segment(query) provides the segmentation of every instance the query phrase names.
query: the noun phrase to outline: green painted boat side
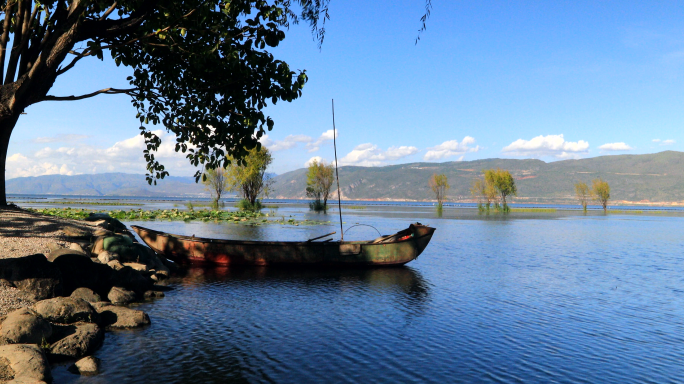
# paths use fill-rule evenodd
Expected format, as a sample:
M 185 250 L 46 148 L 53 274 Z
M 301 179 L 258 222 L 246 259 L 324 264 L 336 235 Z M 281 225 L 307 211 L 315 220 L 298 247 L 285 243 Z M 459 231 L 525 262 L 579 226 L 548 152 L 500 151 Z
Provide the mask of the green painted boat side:
M 174 235 L 137 226 L 130 226 L 150 248 L 174 261 L 184 265 L 226 266 L 233 265 L 251 265 L 264 266 L 268 265 L 337 266 L 386 266 L 403 265 L 417 258 L 427 246 L 436 229 L 417 223 L 393 235 L 370 241 L 340 242 L 327 241 L 280 242 L 224 240 Z

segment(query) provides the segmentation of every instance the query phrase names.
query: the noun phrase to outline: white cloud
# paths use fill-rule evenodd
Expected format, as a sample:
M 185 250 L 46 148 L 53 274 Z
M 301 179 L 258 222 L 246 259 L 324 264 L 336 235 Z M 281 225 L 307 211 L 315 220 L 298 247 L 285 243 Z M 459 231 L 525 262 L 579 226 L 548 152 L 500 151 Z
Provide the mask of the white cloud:
M 268 135 L 264 135 L 260 140 L 261 143 L 273 152 L 290 149 L 296 147 L 300 143 L 308 143 L 314 140 L 310 137 L 305 135 L 290 135 L 279 141 L 271 140 Z
M 325 161 L 322 157 L 318 156 L 315 156 L 311 158 L 306 162 L 304 163 L 304 167 L 308 167 L 307 168 L 315 161 L 319 163 L 324 163 Z
M 589 143 L 583 140 L 576 142 L 571 142 L 565 141 L 563 134 L 558 135 L 550 135 L 544 136 L 540 135 L 529 140 L 518 139 L 509 145 L 503 148 L 502 152 L 515 156 L 522 156 L 539 157 L 552 156 L 560 159 L 577 158 L 584 154 L 588 154 Z
M 314 152 L 320 149 L 321 146 L 329 141 L 333 141 L 333 130 L 327 130 L 319 138 L 315 140 L 311 136 L 301 134 L 299 135 L 290 135 L 281 140 L 273 140 L 267 135 L 263 135 L 259 141 L 270 150 L 274 152 L 291 149 L 296 147 L 301 143 L 307 144 L 306 145 L 308 152 Z
M 376 166 L 383 165 L 389 161 L 393 161 L 417 153 L 418 149 L 416 147 L 410 146 L 391 147 L 387 150 L 383 151 L 376 145 L 369 143 L 358 145 L 358 146 L 339 161 L 340 165 Z
M 653 139 L 652 142 L 656 143 L 660 143 L 660 145 L 671 145 L 676 143 L 676 141 L 672 139 L 660 140 L 662 139 Z
M 116 143 L 107 148 L 100 148 L 81 144 L 76 146 L 55 148 L 47 147 L 39 150 L 32 154 L 15 153 L 7 158 L 6 178 L 59 174 L 66 175 L 101 172 L 121 172 L 142 174 L 146 172 L 146 164 L 142 151 L 146 148 L 143 135 L 136 136 Z M 155 156 L 173 175 L 193 175 L 196 169 L 189 163 L 184 154 L 175 152 L 175 135 L 159 130 L 153 132 L 163 140 Z
M 328 130 L 321 135 L 316 141 L 306 144 L 307 148 L 308 148 L 308 152 L 314 152 L 320 149 L 320 145 L 321 146 L 325 143 L 333 140 L 333 132 L 335 132 L 331 129 L 332 130 Z M 339 136 L 338 132 L 335 133 L 335 138 Z
M 617 142 L 615 143 L 609 143 L 599 146 L 599 149 L 606 151 L 628 151 L 633 149 L 632 147 L 623 142 Z
M 444 159 L 449 157 L 461 155 L 459 161 L 463 159 L 463 155 L 468 152 L 477 152 L 482 148 L 478 146 L 470 147 L 470 145 L 475 143 L 475 139 L 467 135 L 460 143 L 456 140 L 445 141 L 441 144 L 434 147 L 428 148 L 428 150 L 424 157 L 424 161 L 430 161 Z

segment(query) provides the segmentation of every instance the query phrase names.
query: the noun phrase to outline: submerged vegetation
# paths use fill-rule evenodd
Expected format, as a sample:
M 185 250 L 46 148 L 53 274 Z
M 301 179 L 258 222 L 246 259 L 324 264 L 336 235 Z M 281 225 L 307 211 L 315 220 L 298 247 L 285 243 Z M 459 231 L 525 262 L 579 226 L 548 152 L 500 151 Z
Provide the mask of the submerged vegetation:
M 89 217 L 91 213 L 106 213 L 113 218 L 124 221 L 150 221 L 154 220 L 167 221 L 208 221 L 256 225 L 265 224 L 319 225 L 329 223 L 328 221 L 298 220 L 292 217 L 278 216 L 251 211 L 229 211 L 203 210 L 195 210 L 185 211 L 177 209 L 170 209 L 144 210 L 140 209 L 128 210 L 95 211 L 86 209 L 70 208 L 46 208 L 42 209 L 27 209 L 32 212 L 59 217 L 79 220 L 83 220 Z

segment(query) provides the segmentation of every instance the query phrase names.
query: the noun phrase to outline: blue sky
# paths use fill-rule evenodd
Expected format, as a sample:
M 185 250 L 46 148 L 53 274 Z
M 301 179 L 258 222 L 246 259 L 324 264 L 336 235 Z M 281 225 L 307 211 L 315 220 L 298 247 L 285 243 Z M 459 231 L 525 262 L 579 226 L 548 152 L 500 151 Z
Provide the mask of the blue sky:
M 419 161 L 454 161 L 496 157 L 517 158 L 539 158 L 546 161 L 616 154 L 637 154 L 682 149 L 684 116 L 684 16 L 680 2 L 460 2 L 433 0 L 434 11 L 418 45 L 414 44 L 424 5 L 423 0 L 383 1 L 352 1 L 332 0 L 325 41 L 320 52 L 306 25 L 293 26 L 274 54 L 297 69 L 306 69 L 310 79 L 300 100 L 266 108 L 277 124 L 264 143 L 274 151 L 273 172 L 281 173 L 300 168 L 313 157 L 332 160 L 330 99 L 335 99 L 339 163 L 372 166 Z M 118 171 L 144 174 L 144 164 L 135 113 L 127 96 L 104 96 L 77 102 L 46 102 L 30 107 L 20 120 L 11 141 L 7 177 L 60 173 L 67 174 Z M 51 94 L 62 95 L 86 93 L 109 86 L 125 87 L 129 69 L 116 67 L 111 60 L 83 62 L 77 70 L 58 80 Z M 191 175 L 195 170 L 170 149 L 173 140 L 160 155 L 173 175 Z

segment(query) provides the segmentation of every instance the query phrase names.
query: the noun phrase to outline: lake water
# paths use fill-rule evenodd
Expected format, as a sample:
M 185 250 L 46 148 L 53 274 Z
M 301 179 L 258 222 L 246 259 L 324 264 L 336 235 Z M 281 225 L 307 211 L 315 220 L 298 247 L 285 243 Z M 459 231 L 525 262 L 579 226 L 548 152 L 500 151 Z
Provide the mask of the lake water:
M 672 216 L 551 214 L 485 218 L 455 210 L 447 210 L 445 219 L 437 219 L 429 210 L 360 210 L 345 213 L 345 228 L 357 222 L 371 225 L 383 234 L 392 233 L 417 220 L 438 228 L 431 243 L 418 259 L 399 269 L 299 271 L 261 268 L 190 270 L 186 276 L 174 279 L 166 298 L 137 306 L 150 314 L 152 325 L 142 330 L 107 332 L 104 347 L 95 354 L 102 359 L 103 374 L 88 378 L 71 375 L 63 366 L 54 368 L 55 383 L 301 383 L 305 382 L 350 383 L 443 382 L 576 383 L 684 382 L 684 217 Z M 229 224 L 162 222 L 131 223 L 183 234 L 226 238 L 300 240 L 339 229 L 332 214 L 328 226 L 294 226 L 272 225 L 251 227 Z M 354 227 L 345 238 L 374 238 L 378 233 L 371 227 Z M 279 209 L 278 214 L 309 216 L 302 208 Z

